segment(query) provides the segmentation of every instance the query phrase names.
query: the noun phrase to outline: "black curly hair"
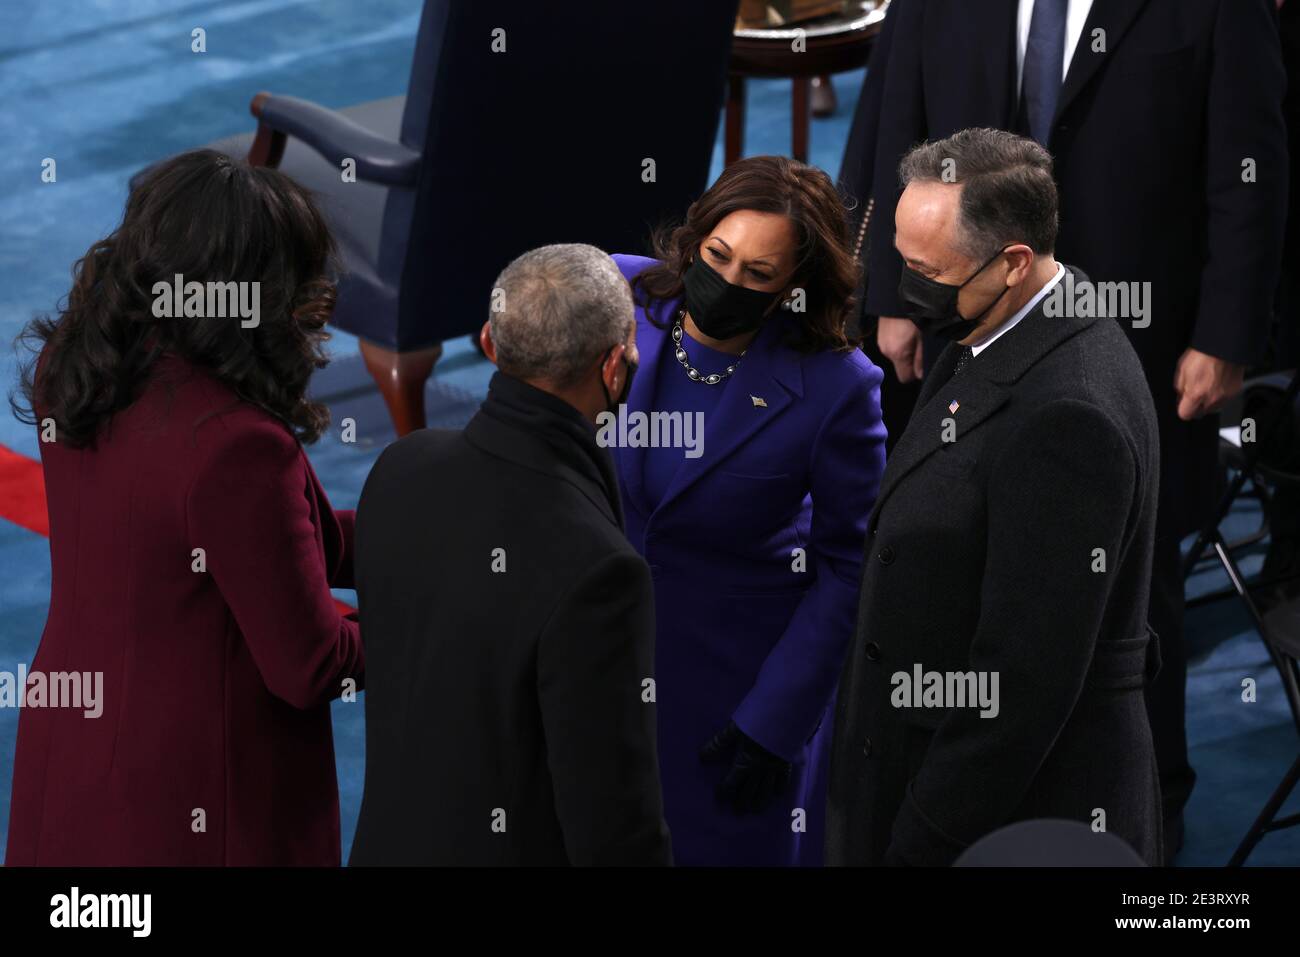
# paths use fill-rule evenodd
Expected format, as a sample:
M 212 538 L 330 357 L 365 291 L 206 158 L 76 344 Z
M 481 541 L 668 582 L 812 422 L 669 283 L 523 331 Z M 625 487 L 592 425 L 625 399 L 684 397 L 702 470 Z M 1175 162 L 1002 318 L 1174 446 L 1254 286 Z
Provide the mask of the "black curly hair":
M 170 351 L 211 372 L 241 398 L 278 418 L 301 441 L 314 442 L 328 424 L 328 409 L 305 394 L 312 371 L 328 363 L 323 347 L 335 301 L 335 245 L 327 225 L 308 190 L 278 170 L 256 167 L 212 150 L 195 150 L 170 159 L 147 171 L 128 198 L 122 223 L 111 235 L 94 243 L 73 268 L 73 285 L 56 317 L 37 316 L 18 337 L 33 353 L 21 368 L 20 399 L 12 394 L 9 403 L 20 420 L 33 424 L 48 417 L 55 421 L 59 441 L 75 447 L 93 447 L 106 422 L 137 399 L 160 355 Z M 171 284 L 178 273 L 188 283 L 259 282 L 259 323 L 249 328 L 238 318 L 156 317 L 155 284 Z

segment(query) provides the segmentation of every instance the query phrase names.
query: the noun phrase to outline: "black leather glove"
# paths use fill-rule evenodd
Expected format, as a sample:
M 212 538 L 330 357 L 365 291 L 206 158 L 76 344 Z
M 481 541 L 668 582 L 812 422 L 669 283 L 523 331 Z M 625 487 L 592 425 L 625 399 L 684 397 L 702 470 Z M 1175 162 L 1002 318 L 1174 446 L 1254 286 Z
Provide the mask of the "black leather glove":
M 712 737 L 701 750 L 700 759 L 707 764 L 720 764 L 730 759 L 731 765 L 717 789 L 718 800 L 731 806 L 739 813 L 756 813 L 766 808 L 774 799 L 785 791 L 791 778 L 791 764 L 768 751 L 741 731 L 733 720 L 727 726 Z

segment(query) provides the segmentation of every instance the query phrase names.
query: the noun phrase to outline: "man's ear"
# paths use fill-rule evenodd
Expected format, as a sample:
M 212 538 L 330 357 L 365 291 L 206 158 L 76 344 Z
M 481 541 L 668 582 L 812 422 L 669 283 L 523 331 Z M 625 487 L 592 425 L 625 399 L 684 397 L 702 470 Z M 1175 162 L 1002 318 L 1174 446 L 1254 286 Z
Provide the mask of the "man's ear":
M 623 385 L 623 377 L 625 373 L 625 364 L 621 361 L 626 351 L 626 344 L 620 343 L 610 349 L 601 365 L 601 376 L 607 390 L 613 395 L 618 395 Z
M 487 359 L 495 365 L 497 361 L 496 349 L 495 344 L 491 336 L 490 325 L 490 320 L 486 320 L 481 328 L 479 335 L 479 340 L 484 354 Z
M 1011 255 L 1013 264 L 1012 269 L 1008 276 L 1009 285 L 1017 285 L 1024 281 L 1028 275 L 1035 258 L 1035 254 L 1031 248 L 1024 244 L 1020 244 L 1010 248 L 1007 252 Z

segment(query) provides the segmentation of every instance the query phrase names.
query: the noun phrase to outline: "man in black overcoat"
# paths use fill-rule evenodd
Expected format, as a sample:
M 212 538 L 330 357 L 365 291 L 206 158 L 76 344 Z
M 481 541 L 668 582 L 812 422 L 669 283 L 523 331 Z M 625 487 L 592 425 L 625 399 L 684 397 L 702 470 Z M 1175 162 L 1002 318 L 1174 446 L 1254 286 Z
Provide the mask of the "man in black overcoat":
M 366 481 L 357 516 L 355 574 L 367 660 L 365 785 L 351 865 L 658 865 L 672 862 L 657 763 L 653 678 L 654 610 L 650 570 L 624 537 L 617 479 L 609 451 L 596 443 L 595 419 L 624 396 L 637 359 L 631 291 L 612 258 L 591 246 L 566 244 L 529 251 L 505 268 L 494 289 L 492 318 L 482 337 L 486 354 L 499 365 L 485 402 L 464 431 L 422 430 L 386 448 Z
M 1057 254 L 1099 282 L 1150 282 L 1146 316 L 1124 324 L 1152 391 L 1161 433 L 1162 488 L 1151 605 L 1152 626 L 1161 634 L 1165 665 L 1149 699 L 1172 847 L 1179 845 L 1181 810 L 1196 780 L 1187 758 L 1184 715 L 1183 591 L 1178 541 L 1208 520 L 1218 495 L 1216 408 L 1240 389 L 1244 371 L 1263 357 L 1279 266 L 1287 201 L 1287 144 L 1282 105 L 1286 82 L 1272 0 L 894 0 L 889 57 L 873 82 L 880 85 L 880 114 L 861 143 L 871 154 L 873 210 L 865 312 L 879 318 L 877 341 L 904 383 L 915 379 L 937 356 L 940 342 L 922 339 L 905 317 L 897 292 L 902 265 L 893 246 L 897 162 L 912 145 L 972 127 L 994 127 L 1032 136 L 1052 152 L 1062 204 Z
M 899 291 L 918 325 L 949 342 L 927 377 L 915 413 L 892 454 L 869 522 L 858 625 L 838 693 L 828 810 L 827 861 L 833 864 L 949 865 L 971 843 L 1008 823 L 1035 818 L 1072 818 L 1125 839 L 1149 864 L 1162 862 L 1160 791 L 1143 689 L 1158 660 L 1147 616 L 1159 477 L 1157 419 L 1140 363 L 1117 322 L 1088 305 L 1088 276 L 1056 261 L 1057 195 L 1049 154 L 1030 139 L 978 128 L 917 148 L 903 160 L 895 239 L 905 265 Z

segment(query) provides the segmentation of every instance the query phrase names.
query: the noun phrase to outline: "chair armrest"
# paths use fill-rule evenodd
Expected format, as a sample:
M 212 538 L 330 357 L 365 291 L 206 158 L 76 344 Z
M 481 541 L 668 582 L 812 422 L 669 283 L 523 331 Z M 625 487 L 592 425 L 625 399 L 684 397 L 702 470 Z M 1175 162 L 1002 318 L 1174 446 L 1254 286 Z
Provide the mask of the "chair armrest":
M 251 164 L 276 167 L 282 157 L 286 136 L 293 136 L 337 166 L 345 158 L 355 159 L 357 179 L 396 186 L 414 186 L 417 176 L 421 154 L 400 143 L 378 135 L 335 111 L 296 97 L 278 96 L 263 92 L 253 98 L 249 111 L 259 120 L 257 135 L 250 149 L 248 159 Z

